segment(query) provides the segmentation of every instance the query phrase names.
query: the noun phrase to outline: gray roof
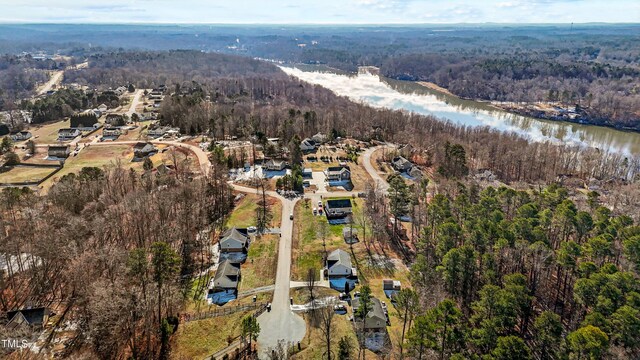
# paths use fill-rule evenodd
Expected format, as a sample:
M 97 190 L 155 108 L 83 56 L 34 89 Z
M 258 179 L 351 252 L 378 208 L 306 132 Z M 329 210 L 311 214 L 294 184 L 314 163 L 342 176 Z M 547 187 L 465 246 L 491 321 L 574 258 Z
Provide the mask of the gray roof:
M 371 299 L 372 305 L 370 310 L 366 316 L 367 320 L 380 319 L 382 324 L 385 324 L 381 327 L 386 327 L 386 316 L 382 307 L 380 300 L 372 296 Z M 352 301 L 352 306 L 355 312 L 359 308 L 360 304 L 360 299 L 355 297 Z M 366 328 L 374 328 L 377 326 L 370 325 L 374 323 L 368 321 L 364 324 Z
M 328 255 L 327 260 L 327 262 L 335 262 L 328 267 L 332 267 L 335 265 L 340 264 L 350 268 L 352 267 L 349 253 L 341 249 L 336 249 Z
M 248 240 L 248 237 L 237 229 L 238 228 L 231 228 L 224 232 L 220 238 L 220 242 L 232 241 L 236 241 L 240 243 L 245 247 Z
M 214 278 L 214 288 L 237 288 L 240 272 L 240 268 L 235 264 L 228 260 L 226 260 L 219 264 L 217 271 Z
M 411 167 L 412 165 L 412 163 L 403 157 L 401 156 L 394 159 L 393 158 L 393 163 L 394 167 L 399 168 L 407 169 Z

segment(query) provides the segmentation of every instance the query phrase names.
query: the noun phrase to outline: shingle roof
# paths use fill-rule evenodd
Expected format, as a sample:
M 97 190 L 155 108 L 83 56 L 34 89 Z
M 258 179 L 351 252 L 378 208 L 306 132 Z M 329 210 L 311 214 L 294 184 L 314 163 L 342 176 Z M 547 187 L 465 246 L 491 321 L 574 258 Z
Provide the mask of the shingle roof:
M 329 262 L 336 262 L 329 267 L 332 267 L 337 264 L 340 264 L 350 268 L 352 267 L 349 253 L 341 249 L 336 249 L 328 255 L 327 260 Z
M 370 310 L 367 314 L 367 318 L 378 317 L 386 322 L 386 316 L 382 307 L 380 300 L 372 296 L 371 298 L 371 305 L 372 305 Z M 352 305 L 354 310 L 358 309 L 360 305 L 360 298 L 353 298 Z
M 237 287 L 238 280 L 237 278 L 240 273 L 240 268 L 235 264 L 228 260 L 226 260 L 219 264 L 219 265 L 214 278 L 214 288 L 233 288 Z M 235 277 L 235 280 L 231 278 L 231 277 Z
M 220 242 L 224 242 L 230 240 L 238 241 L 239 242 L 244 245 L 245 245 L 248 240 L 247 236 L 235 228 L 231 228 L 224 232 L 220 238 Z
M 16 315 L 21 316 L 26 320 L 29 325 L 42 325 L 45 316 L 49 315 L 50 311 L 48 308 L 40 307 L 42 308 L 24 309 L 16 310 L 7 312 L 7 320 L 8 318 L 10 323 Z
M 327 208 L 351 208 L 352 206 L 350 199 L 330 199 L 332 200 L 327 200 L 326 203 Z

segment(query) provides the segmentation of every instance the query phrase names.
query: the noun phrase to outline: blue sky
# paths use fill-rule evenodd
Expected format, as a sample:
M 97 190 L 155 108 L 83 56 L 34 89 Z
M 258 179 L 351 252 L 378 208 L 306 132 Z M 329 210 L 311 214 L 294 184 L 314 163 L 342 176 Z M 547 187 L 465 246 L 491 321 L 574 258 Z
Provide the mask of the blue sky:
M 311 23 L 315 24 L 334 23 L 338 24 L 475 23 L 493 22 L 500 23 L 529 23 L 640 22 L 640 0 L 323 0 L 319 1 L 293 0 L 178 0 L 112 0 L 103 2 L 70 0 L 0 0 L 0 22 L 51 22 L 74 23 L 129 23 L 133 22 L 152 23 Z

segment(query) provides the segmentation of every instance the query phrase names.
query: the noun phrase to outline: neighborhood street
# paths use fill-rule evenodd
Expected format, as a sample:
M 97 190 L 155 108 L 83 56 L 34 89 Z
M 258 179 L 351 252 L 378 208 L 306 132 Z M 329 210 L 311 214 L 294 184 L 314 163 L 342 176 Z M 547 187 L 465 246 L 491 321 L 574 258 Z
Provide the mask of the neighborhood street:
M 385 194 L 388 191 L 389 185 L 386 180 L 382 178 L 378 172 L 375 169 L 371 161 L 371 156 L 375 151 L 384 147 L 392 147 L 389 145 L 381 145 L 377 146 L 367 149 L 362 155 L 362 162 L 364 167 L 367 172 L 371 177 L 376 185 L 379 185 Z

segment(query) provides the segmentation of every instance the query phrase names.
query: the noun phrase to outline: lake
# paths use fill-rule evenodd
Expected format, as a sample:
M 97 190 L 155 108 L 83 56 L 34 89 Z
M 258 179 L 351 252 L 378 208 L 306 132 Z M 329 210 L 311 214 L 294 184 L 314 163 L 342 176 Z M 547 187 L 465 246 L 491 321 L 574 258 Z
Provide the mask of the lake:
M 566 144 L 593 147 L 601 150 L 630 155 L 640 155 L 640 133 L 627 132 L 605 127 L 577 124 L 565 122 L 544 120 L 513 114 L 493 107 L 487 103 L 463 99 L 425 87 L 413 82 L 395 80 L 368 73 L 351 74 L 324 67 L 304 65 L 293 67 L 280 67 L 284 72 L 312 84 L 316 84 L 332 90 L 336 94 L 374 107 L 408 111 L 425 115 L 430 115 L 462 125 L 471 126 L 486 126 L 503 131 L 517 133 L 533 141 L 549 141 Z

